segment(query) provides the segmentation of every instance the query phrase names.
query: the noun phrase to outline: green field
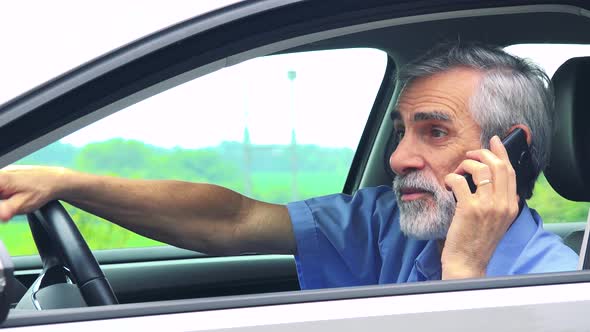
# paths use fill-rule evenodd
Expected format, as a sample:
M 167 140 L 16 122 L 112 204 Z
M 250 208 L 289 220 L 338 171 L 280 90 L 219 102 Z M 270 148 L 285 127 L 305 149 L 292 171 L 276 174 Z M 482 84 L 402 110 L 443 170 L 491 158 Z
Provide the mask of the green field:
M 162 245 L 161 243 L 141 236 L 109 223 L 97 221 L 95 225 L 88 225 L 82 228 L 82 233 L 89 245 L 94 250 L 120 248 L 143 247 Z M 11 256 L 15 256 L 36 254 L 37 250 L 33 242 L 28 223 L 24 222 L 10 222 L 0 226 L 0 239 L 6 246 Z
M 527 202 L 530 207 L 535 209 L 540 215 L 545 223 L 569 222 L 586 221 L 590 207 L 590 203 L 586 202 L 576 202 L 567 200 L 563 198 L 557 193 L 552 188 L 544 176 L 540 176 L 535 186 L 533 197 Z

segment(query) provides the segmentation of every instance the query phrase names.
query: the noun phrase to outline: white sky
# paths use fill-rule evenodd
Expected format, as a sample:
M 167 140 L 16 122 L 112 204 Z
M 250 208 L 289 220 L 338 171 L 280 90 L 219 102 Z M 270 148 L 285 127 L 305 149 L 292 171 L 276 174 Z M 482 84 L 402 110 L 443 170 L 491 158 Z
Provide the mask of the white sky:
M 558 68 L 558 67 L 570 58 L 590 55 L 590 45 L 560 44 L 522 44 L 520 45 L 513 45 L 506 48 L 509 53 L 531 60 L 542 67 L 551 78 Z
M 385 70 L 386 56 L 381 51 L 369 50 L 348 50 L 316 52 L 258 58 L 215 72 L 161 93 L 132 106 L 63 139 L 63 141 L 78 145 L 91 141 L 99 141 L 114 137 L 138 139 L 150 144 L 166 147 L 180 146 L 190 148 L 218 145 L 221 141 L 242 141 L 244 126 L 248 124 L 251 140 L 255 144 L 286 144 L 290 142 L 292 125 L 296 128 L 298 143 L 338 147 L 356 147 Z M 296 79 L 292 82 L 287 78 L 290 70 L 296 71 Z M 356 65 L 357 61 L 367 62 L 362 65 Z
M 108 0 L 94 1 L 60 0 L 20 0 L 0 2 L 0 72 L 1 81 L 0 98 L 1 103 L 43 82 L 95 57 L 150 33 L 194 16 L 239 1 L 235 0 L 205 0 L 191 1 L 169 0 L 163 1 L 153 0 L 131 1 Z
M 148 99 L 61 140 L 78 146 L 115 137 L 141 140 L 158 146 L 169 147 L 175 146 L 196 147 L 217 145 L 224 140 L 241 140 L 244 124 L 248 123 L 253 144 L 284 144 L 289 142 L 291 127 L 295 125 L 299 143 L 314 143 L 326 146 L 341 146 L 356 147 L 384 69 L 385 57 L 376 51 L 358 50 L 353 52 L 325 52 L 258 59 L 216 72 Z M 232 3 L 237 0 L 161 1 L 67 1 L 63 0 L 41 1 L 22 0 L 0 2 L 0 104 L 47 80 L 112 49 L 134 40 L 144 35 L 206 11 Z M 550 47 L 546 45 L 528 46 L 509 48 L 512 53 L 531 58 L 538 62 L 552 75 L 556 68 L 569 57 L 590 54 L 589 46 Z M 298 76 L 292 84 L 287 78 L 288 70 L 295 70 Z

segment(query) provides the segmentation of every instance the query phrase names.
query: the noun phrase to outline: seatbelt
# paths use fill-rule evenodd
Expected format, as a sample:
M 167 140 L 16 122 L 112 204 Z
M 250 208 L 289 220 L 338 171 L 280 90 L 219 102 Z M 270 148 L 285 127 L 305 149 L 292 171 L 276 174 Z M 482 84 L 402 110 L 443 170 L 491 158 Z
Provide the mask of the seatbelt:
M 586 270 L 590 269 L 590 246 L 588 246 L 589 237 L 590 233 L 590 209 L 589 212 L 583 238 L 581 245 L 579 257 L 578 270 Z

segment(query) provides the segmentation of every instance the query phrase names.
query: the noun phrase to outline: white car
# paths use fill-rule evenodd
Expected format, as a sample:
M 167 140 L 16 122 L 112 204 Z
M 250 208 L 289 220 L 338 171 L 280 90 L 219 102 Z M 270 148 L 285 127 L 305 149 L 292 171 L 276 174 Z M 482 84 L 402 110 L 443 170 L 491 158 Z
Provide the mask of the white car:
M 532 54 L 542 55 L 563 45 L 590 45 L 590 3 L 585 1 L 525 1 L 255 0 L 239 2 L 168 27 L 99 57 L 0 105 L 0 164 L 48 162 L 65 165 L 131 177 L 170 177 L 193 181 L 214 181 L 259 198 L 283 202 L 331 192 L 354 193 L 358 188 L 392 183 L 385 156 L 391 151 L 392 124 L 389 114 L 399 88 L 394 78 L 396 69 L 443 40 L 478 41 L 508 47 L 535 43 Z M 356 330 L 385 331 L 588 331 L 585 315 L 590 306 L 590 274 L 583 270 L 544 274 L 300 291 L 292 256 L 251 254 L 232 257 L 214 257 L 168 246 L 144 247 L 144 243 L 156 244 L 121 231 L 53 201 L 29 217 L 32 229 L 2 238 L 13 257 L 4 257 L 3 311 L 8 313 L 1 326 L 6 330 L 25 331 L 115 330 L 206 331 L 231 329 L 238 331 L 343 331 Z M 546 173 L 549 184 L 565 199 L 590 202 L 590 180 L 587 154 L 590 66 L 587 61 L 554 77 L 557 95 L 556 130 L 550 167 Z M 586 215 L 567 223 L 554 223 L 545 215 L 546 228 L 560 235 L 574 250 L 581 252 Z M 177 168 L 168 162 L 185 154 L 212 164 L 186 163 Z M 579 55 L 566 46 L 556 51 L 564 60 Z M 126 243 L 137 248 L 118 249 L 103 245 L 106 241 Z M 32 231 L 40 255 L 27 255 Z M 10 246 L 25 239 L 29 245 L 19 254 Z M 149 159 L 160 174 L 137 167 Z M 14 220 L 5 227 L 28 227 L 27 222 Z M 112 155 L 96 142 L 109 143 Z M 86 237 L 80 236 L 68 212 Z M 261 182 L 272 189 L 260 192 Z M 348 160 L 340 167 L 336 157 Z

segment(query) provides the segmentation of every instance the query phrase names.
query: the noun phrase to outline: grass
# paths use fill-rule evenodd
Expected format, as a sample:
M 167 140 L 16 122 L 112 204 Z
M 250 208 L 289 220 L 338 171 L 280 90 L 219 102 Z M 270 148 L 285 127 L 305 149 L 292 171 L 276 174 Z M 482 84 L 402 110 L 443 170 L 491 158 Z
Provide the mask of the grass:
M 97 221 L 94 225 L 84 227 L 84 226 L 79 227 L 83 236 L 91 249 L 95 250 L 119 248 L 148 247 L 162 245 L 162 243 L 149 239 L 128 231 L 116 225 L 107 222 Z M 11 256 L 33 255 L 38 253 L 32 237 L 28 223 L 21 221 L 10 221 L 12 222 L 0 225 L 0 239 L 6 246 Z M 126 239 L 123 241 L 119 240 L 122 238 Z M 110 237 L 110 240 L 103 240 Z
M 573 222 L 580 221 L 586 221 L 590 207 L 590 202 L 577 202 L 568 200 L 562 197 L 556 192 L 553 189 L 543 175 L 541 175 L 538 180 L 535 186 L 533 197 L 528 201 L 528 205 L 536 210 L 540 215 L 545 223 Z

